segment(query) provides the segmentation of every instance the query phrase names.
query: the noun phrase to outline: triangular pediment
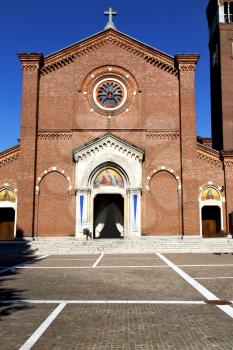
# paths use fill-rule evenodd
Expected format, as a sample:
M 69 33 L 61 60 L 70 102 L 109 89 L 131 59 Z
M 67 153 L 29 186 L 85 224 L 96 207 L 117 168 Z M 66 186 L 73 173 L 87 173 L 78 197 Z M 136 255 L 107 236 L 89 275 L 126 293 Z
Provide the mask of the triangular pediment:
M 97 50 L 101 47 L 114 45 L 139 57 L 144 59 L 149 64 L 156 66 L 173 74 L 177 73 L 173 57 L 149 46 L 127 35 L 113 29 L 108 29 L 103 31 L 85 39 L 51 54 L 44 58 L 44 64 L 41 70 L 42 74 L 46 74 L 73 62 L 80 57 Z
M 130 157 L 142 161 L 144 157 L 144 153 L 145 153 L 143 149 L 134 145 L 123 139 L 111 133 L 105 133 L 105 134 L 73 150 L 74 161 L 78 161 L 82 159 L 100 152 L 107 148 L 114 149 L 114 152 L 119 152 L 125 154 Z

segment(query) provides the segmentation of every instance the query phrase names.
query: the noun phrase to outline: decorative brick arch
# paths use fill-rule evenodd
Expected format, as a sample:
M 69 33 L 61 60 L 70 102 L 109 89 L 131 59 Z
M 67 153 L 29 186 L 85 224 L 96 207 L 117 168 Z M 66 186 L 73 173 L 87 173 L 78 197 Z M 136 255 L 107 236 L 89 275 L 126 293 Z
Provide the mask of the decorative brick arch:
M 150 191 L 150 182 L 153 176 L 157 173 L 163 171 L 165 171 L 171 174 L 176 179 L 178 187 L 178 190 L 181 190 L 181 184 L 180 177 L 176 175 L 175 171 L 173 169 L 163 166 L 159 167 L 161 168 L 154 169 L 151 171 L 147 177 L 146 186 L 146 193 L 149 193 Z
M 48 169 L 43 171 L 37 179 L 36 184 L 36 194 L 39 194 L 40 190 L 40 183 L 45 176 L 52 172 L 56 172 L 59 173 L 65 177 L 68 183 L 68 191 L 70 192 L 72 189 L 71 180 L 69 176 L 67 176 L 65 170 L 62 169 L 58 167 L 53 166 L 53 167 L 48 168 Z

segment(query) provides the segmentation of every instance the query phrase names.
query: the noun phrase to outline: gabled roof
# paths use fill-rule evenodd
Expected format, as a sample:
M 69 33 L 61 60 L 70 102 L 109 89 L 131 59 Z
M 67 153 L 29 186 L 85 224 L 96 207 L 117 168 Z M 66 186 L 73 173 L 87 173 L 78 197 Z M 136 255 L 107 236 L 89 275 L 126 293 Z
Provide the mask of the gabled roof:
M 111 28 L 100 32 L 53 53 L 49 55 L 44 58 L 44 65 L 42 68 L 42 73 L 48 73 L 72 62 L 80 57 L 85 55 L 93 51 L 98 50 L 98 48 L 108 45 L 114 45 L 118 47 L 134 54 L 144 59 L 149 63 L 152 64 L 172 73 L 177 73 L 176 69 L 174 65 L 174 58 L 171 56 L 131 37 L 125 34 Z
M 82 159 L 82 155 L 90 154 L 96 150 L 97 148 L 100 149 L 104 147 L 111 147 L 113 146 L 122 152 L 126 152 L 125 151 L 133 157 L 143 160 L 145 151 L 141 148 L 136 146 L 129 142 L 115 135 L 110 132 L 107 132 L 101 136 L 92 140 L 85 144 L 73 150 L 74 161 L 75 160 Z

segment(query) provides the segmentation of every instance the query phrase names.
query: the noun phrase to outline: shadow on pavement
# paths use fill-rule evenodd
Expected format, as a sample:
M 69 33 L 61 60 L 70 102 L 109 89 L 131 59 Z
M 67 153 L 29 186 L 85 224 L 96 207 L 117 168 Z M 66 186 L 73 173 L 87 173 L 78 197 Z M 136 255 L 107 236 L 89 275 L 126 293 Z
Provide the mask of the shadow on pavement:
M 20 304 L 23 300 L 22 295 L 25 290 L 16 289 L 11 287 L 11 282 L 20 274 L 20 270 L 17 270 L 16 266 L 21 266 L 28 263 L 32 264 L 36 261 L 36 257 L 35 252 L 31 248 L 30 242 L 23 238 L 22 232 L 19 233 L 14 241 L 1 241 L 0 244 L 0 322 L 7 316 L 11 315 L 12 313 L 20 311 L 24 309 L 30 308 L 29 304 L 24 303 Z

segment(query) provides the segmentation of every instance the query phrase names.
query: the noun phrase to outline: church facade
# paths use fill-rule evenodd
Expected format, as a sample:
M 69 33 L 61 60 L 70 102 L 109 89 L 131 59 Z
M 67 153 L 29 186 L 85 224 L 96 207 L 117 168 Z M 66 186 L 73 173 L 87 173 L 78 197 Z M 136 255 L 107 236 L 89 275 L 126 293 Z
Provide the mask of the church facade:
M 195 72 L 199 54 L 178 54 L 173 57 L 136 40 L 116 30 L 110 18 L 107 29 L 46 57 L 38 53 L 19 54 L 23 77 L 21 128 L 20 143 L 0 154 L 0 240 L 9 240 L 21 235 L 28 237 L 76 237 L 83 240 L 83 229 L 90 230 L 93 238 L 120 238 L 140 236 L 171 236 L 222 237 L 233 234 L 233 109 L 232 100 L 224 89 L 230 84 L 229 91 L 233 90 L 233 83 L 227 80 L 227 74 L 233 71 L 233 23 L 220 16 L 225 6 L 221 1 L 210 1 L 207 13 L 212 33 L 210 37 L 210 48 L 219 46 L 218 52 L 211 53 L 212 103 L 213 149 L 210 140 L 196 137 L 195 85 Z M 216 97 L 222 102 L 216 116 Z

